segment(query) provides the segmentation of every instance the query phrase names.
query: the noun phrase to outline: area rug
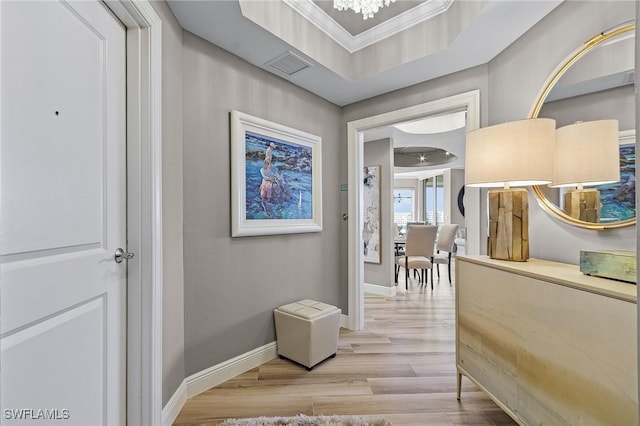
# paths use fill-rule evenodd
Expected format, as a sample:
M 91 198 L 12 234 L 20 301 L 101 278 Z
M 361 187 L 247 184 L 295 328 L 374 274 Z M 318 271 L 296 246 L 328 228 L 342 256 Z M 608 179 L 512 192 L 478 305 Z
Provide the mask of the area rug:
M 359 416 L 308 416 L 301 414 L 294 417 L 267 417 L 236 419 L 227 419 L 219 426 L 392 426 L 391 422 L 381 417 Z

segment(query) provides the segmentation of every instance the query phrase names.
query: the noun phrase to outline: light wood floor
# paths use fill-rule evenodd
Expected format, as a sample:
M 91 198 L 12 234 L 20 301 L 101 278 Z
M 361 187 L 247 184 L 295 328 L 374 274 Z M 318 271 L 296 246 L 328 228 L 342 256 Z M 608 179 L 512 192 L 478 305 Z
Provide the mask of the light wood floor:
M 417 281 L 410 279 L 409 292 L 404 291 L 404 280 L 398 287 L 398 293 L 395 297 L 365 296 L 365 330 L 354 332 L 341 329 L 337 356 L 315 367 L 311 372 L 289 361 L 279 359 L 273 360 L 188 400 L 175 422 L 176 426 L 199 425 L 214 425 L 226 418 L 269 416 L 354 414 L 359 415 L 383 415 L 395 425 L 516 425 L 489 398 L 465 377 L 461 401 L 456 400 L 455 337 L 455 290 L 448 282 L 446 268 L 439 282 L 436 277 L 434 289 L 420 287 Z

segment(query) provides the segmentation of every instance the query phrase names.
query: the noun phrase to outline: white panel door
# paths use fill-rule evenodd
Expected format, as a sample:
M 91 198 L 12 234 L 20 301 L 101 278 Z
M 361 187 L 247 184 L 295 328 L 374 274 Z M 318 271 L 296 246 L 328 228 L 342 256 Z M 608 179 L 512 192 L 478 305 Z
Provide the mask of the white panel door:
M 126 261 L 117 265 L 113 254 L 119 246 L 126 249 L 125 28 L 100 1 L 63 2 L 59 1 L 0 1 L 0 49 L 1 133 L 0 146 L 1 196 L 0 359 L 0 424 L 125 425 L 126 354 Z

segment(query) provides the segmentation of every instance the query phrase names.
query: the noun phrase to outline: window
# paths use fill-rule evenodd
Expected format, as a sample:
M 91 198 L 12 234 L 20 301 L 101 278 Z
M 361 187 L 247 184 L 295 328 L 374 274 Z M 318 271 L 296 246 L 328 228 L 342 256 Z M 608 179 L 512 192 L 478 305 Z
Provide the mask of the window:
M 427 224 L 434 225 L 440 225 L 444 223 L 444 175 L 439 175 L 424 180 L 424 217 Z
M 402 230 L 406 229 L 406 223 L 414 220 L 414 207 L 415 191 L 412 189 L 394 189 L 394 221 L 399 227 Z

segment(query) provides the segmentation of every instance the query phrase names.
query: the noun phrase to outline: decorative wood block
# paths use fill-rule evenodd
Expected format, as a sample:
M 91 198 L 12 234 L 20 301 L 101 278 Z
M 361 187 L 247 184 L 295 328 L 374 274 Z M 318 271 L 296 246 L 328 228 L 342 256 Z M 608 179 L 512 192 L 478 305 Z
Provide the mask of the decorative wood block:
M 586 189 L 578 189 L 568 190 L 564 195 L 564 210 L 566 214 L 578 220 L 594 223 L 600 222 L 600 194 L 598 190 L 594 188 L 588 188 Z
M 580 253 L 580 271 L 585 274 L 623 281 L 636 284 L 637 280 L 636 252 L 628 251 L 588 251 L 582 250 Z
M 488 192 L 489 202 L 489 228 L 488 247 L 487 251 L 490 257 L 495 259 L 519 261 L 526 261 L 529 257 L 528 228 L 528 197 L 526 189 L 519 188 L 515 189 L 508 189 L 492 190 Z

